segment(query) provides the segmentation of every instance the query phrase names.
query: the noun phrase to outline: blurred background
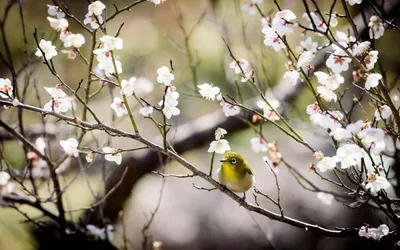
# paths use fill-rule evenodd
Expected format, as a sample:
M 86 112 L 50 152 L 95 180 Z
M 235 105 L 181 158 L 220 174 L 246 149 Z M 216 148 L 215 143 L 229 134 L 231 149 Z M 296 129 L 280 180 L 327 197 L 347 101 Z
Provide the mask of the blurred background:
M 178 126 L 220 109 L 219 103 L 202 100 L 195 89 L 196 84 L 212 83 L 223 91 L 237 97 L 237 89 L 234 83 L 237 77 L 228 65 L 232 61 L 222 38 L 226 39 L 236 57 L 247 59 L 256 73 L 257 81 L 264 91 L 279 84 L 286 69 L 286 58 L 283 53 L 277 53 L 264 45 L 260 15 L 250 15 L 240 7 L 250 2 L 243 0 L 169 0 L 156 6 L 150 2 L 141 3 L 128 12 L 124 12 L 107 24 L 108 33 L 113 36 L 124 21 L 120 36 L 124 41 L 124 48 L 118 54 L 123 66 L 122 79 L 145 77 L 154 83 L 155 89 L 145 99 L 155 105 L 162 97 L 163 85 L 156 82 L 158 68 L 173 62 L 175 79 L 174 83 L 181 96 L 179 103 L 181 115 L 171 120 L 171 140 L 191 131 L 178 130 Z M 341 239 L 327 238 L 280 223 L 247 211 L 219 191 L 204 191 L 193 188 L 193 184 L 209 188 L 209 184 L 197 178 L 182 179 L 161 177 L 151 173 L 142 173 L 127 186 L 132 188 L 123 191 L 118 202 L 123 206 L 124 216 L 111 221 L 115 226 L 114 246 L 120 248 L 123 244 L 121 227 L 125 226 L 129 249 L 142 249 L 143 229 L 158 206 L 157 212 L 146 233 L 151 241 L 162 241 L 162 249 L 384 249 L 375 242 L 357 238 Z M 318 198 L 316 194 L 302 189 L 287 169 L 281 165 L 278 176 L 281 186 L 281 198 L 285 214 L 294 218 L 330 228 L 339 227 L 359 227 L 366 223 L 373 225 L 384 223 L 378 213 L 367 208 L 350 209 L 338 201 L 326 207 Z M 69 211 L 68 218 L 77 222 L 85 216 L 84 211 L 78 209 L 88 206 L 104 192 L 104 183 L 102 173 L 103 159 L 97 159 L 87 172 L 76 177 L 85 155 L 71 163 L 71 168 L 62 177 L 63 184 L 72 183 L 66 192 L 65 199 Z M 326 155 L 333 155 L 334 149 L 325 131 L 312 127 L 305 112 L 306 105 L 313 103 L 312 94 L 301 87 L 293 99 L 283 105 L 285 115 L 309 143 Z M 37 249 L 44 245 L 32 235 L 33 228 L 21 215 L 11 208 L 1 208 L 0 213 L 0 249 Z M 262 160 L 263 153 L 254 153 L 250 147 L 250 139 L 256 136 L 250 128 L 234 133 L 228 132 L 227 138 L 233 151 L 240 152 L 254 168 L 257 188 L 274 197 L 276 193 L 274 177 Z M 272 126 L 266 124 L 264 129 L 266 138 L 270 141 L 276 140 L 285 160 L 319 186 L 329 191 L 335 189 L 307 170 L 309 164 L 313 162 L 312 154 Z M 36 27 L 39 37 L 55 41 L 58 50 L 62 47 L 56 32 L 51 29 L 47 20 L 47 6 L 51 1 L 35 0 L 24 0 L 23 7 L 30 51 L 35 51 L 36 45 L 32 35 Z M 385 35 L 375 43 L 383 67 L 392 79 L 399 72 L 400 50 L 396 50 L 400 36 L 398 32 L 386 30 Z M 110 93 L 118 94 L 119 90 L 107 85 L 101 93 L 91 101 L 90 106 L 99 114 L 102 120 L 124 130 L 131 131 L 131 125 L 126 117 L 112 121 L 112 110 L 108 107 L 112 101 Z M 88 77 L 83 60 L 67 60 L 67 55 L 60 53 L 54 60 L 59 75 L 72 87 L 76 88 L 80 80 Z M 24 59 L 21 26 L 18 7 L 14 7 L 10 12 L 5 30 L 17 65 L 23 65 Z M 15 141 L 5 141 L 0 148 L 3 157 L 16 169 L 23 169 L 26 165 L 24 153 L 20 144 Z M 58 83 L 45 66 L 39 63 L 34 66 L 34 75 L 43 97 L 42 103 L 47 102 L 49 98 L 42 87 L 54 86 Z M 182 155 L 200 169 L 207 172 L 210 158 L 206 144 Z M 140 119 L 137 106 L 133 99 L 131 105 L 143 137 L 157 139 L 157 128 L 147 119 Z M 54 145 L 58 148 L 58 141 L 75 135 L 76 131 L 50 117 L 46 117 L 46 122 L 56 126 Z M 87 11 L 88 1 L 71 1 L 62 1 L 78 20 L 83 20 Z M 277 1 L 282 8 L 291 9 L 302 23 L 309 24 L 301 17 L 305 10 L 300 1 L 283 0 Z M 130 154 L 125 152 L 122 166 L 107 165 L 108 177 L 125 166 L 140 168 L 129 160 L 140 157 L 142 153 Z M 289 44 L 294 48 L 309 35 L 322 46 L 328 42 L 324 38 L 310 34 L 305 35 L 298 32 L 289 37 Z M 82 33 L 87 40 L 81 50 L 84 55 L 89 56 L 90 36 L 78 25 L 69 19 L 69 28 L 75 33 Z M 251 87 L 243 85 L 240 89 L 246 105 L 254 106 L 256 93 Z M 173 162 L 158 170 L 181 175 L 189 172 L 181 166 Z M 11 110 L 0 109 L 0 118 L 11 124 L 17 124 L 17 114 Z M 111 145 L 121 148 L 132 148 L 139 144 L 126 139 L 111 138 Z M 260 6 L 265 15 L 274 15 L 277 9 L 272 0 L 265 0 Z M 24 120 L 27 125 L 40 124 L 40 115 L 32 112 L 24 112 Z M 103 1 L 107 7 L 107 16 L 114 12 L 113 3 L 120 7 L 126 6 L 133 1 Z M 34 88 L 31 84 L 25 104 L 39 105 Z M 354 17 L 369 8 L 368 1 L 350 8 Z M 258 199 L 260 205 L 278 213 L 277 208 L 267 200 Z M 328 13 L 332 1 L 317 1 L 321 10 Z M 97 138 L 102 144 L 108 141 L 108 134 L 96 132 L 91 135 Z M 0 64 L 0 78 L 11 78 L 7 68 Z M 43 181 L 40 192 L 44 197 L 49 195 L 47 182 Z M 346 19 L 340 18 L 337 31 L 348 25 Z M 25 207 L 29 216 L 40 216 L 37 211 Z M 344 13 L 341 4 L 336 4 L 335 12 Z M 0 14 L 8 2 L 0 0 Z M 249 202 L 254 203 L 254 198 L 249 190 L 247 197 Z M 373 109 L 366 104 L 366 112 L 372 115 Z M 392 13 L 398 13 L 399 4 L 395 4 Z M 351 105 L 352 97 L 349 93 L 347 105 Z M 93 138 L 89 136 L 85 139 L 88 145 Z M 351 80 L 351 69 L 346 77 Z M 184 36 L 192 30 L 190 37 Z M 364 32 L 363 37 L 367 39 L 368 34 Z

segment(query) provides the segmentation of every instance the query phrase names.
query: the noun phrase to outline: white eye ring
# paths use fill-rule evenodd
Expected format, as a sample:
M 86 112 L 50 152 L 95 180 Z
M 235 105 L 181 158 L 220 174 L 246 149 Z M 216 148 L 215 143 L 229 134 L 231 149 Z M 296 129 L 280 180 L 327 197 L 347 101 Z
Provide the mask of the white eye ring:
M 236 158 L 233 158 L 231 161 L 232 164 L 236 164 Z

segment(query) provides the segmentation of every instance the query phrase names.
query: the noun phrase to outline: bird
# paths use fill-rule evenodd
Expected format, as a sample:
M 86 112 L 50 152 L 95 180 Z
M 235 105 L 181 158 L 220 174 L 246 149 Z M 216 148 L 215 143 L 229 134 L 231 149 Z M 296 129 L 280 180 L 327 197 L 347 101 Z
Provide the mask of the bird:
M 253 185 L 254 181 L 254 174 L 252 169 L 248 162 L 239 154 L 234 152 L 227 152 L 224 156 L 221 166 L 217 171 L 217 173 L 220 183 L 224 185 L 228 189 L 233 192 L 238 193 L 244 192 L 244 195 L 241 201 L 244 201 L 246 196 L 245 197 L 245 192 L 250 189 Z

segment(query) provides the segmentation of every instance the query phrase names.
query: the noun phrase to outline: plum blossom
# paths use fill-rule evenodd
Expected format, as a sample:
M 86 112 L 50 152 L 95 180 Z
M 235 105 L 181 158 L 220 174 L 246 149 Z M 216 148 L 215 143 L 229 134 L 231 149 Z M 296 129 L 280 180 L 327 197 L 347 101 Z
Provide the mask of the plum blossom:
M 299 56 L 297 66 L 298 68 L 302 67 L 306 67 L 310 66 L 311 62 L 312 61 L 314 57 L 314 53 L 311 51 L 305 51 Z
M 215 139 L 218 140 L 219 140 L 224 137 L 225 134 L 226 136 L 227 132 L 225 129 L 218 127 L 215 131 Z
M 223 154 L 228 151 L 231 150 L 230 146 L 228 141 L 224 139 L 219 139 L 221 140 L 217 140 L 210 143 L 210 146 L 208 150 L 209 153 L 213 153 L 214 152 L 218 154 Z
M 64 18 L 57 18 L 47 17 L 47 19 L 49 22 L 51 27 L 57 31 L 61 31 L 63 29 L 67 28 L 69 24 L 68 25 L 68 21 Z
M 329 56 L 326 62 L 327 67 L 331 69 L 333 73 L 338 74 L 342 72 L 343 71 L 347 71 L 349 67 L 349 62 L 350 64 L 351 60 L 347 55 L 346 52 L 341 49 L 341 48 L 334 44 L 331 46 L 333 47 L 335 51 Z M 345 47 L 347 46 L 347 45 L 343 43 L 340 44 Z
M 346 126 L 346 130 L 350 131 L 354 135 L 358 133 L 364 128 L 365 124 L 362 120 L 359 120 L 355 123 L 351 123 Z
M 236 61 L 232 61 L 229 65 L 229 68 L 234 69 L 236 75 L 237 74 L 242 74 L 242 69 L 245 73 L 246 72 L 249 66 L 249 65 L 248 61 L 242 58 Z
M 367 226 L 362 226 L 359 231 L 358 233 L 360 237 L 364 237 L 368 239 L 371 238 L 375 240 L 375 241 L 379 241 L 382 237 L 388 235 L 389 231 L 389 227 L 385 224 L 383 224 L 378 227 L 379 228 L 370 228 Z
M 153 112 L 153 107 L 148 105 L 145 105 L 145 106 L 139 109 L 139 114 L 140 114 L 145 117 L 149 117 Z
M 365 153 L 362 148 L 355 144 L 346 144 L 340 147 L 339 147 L 336 153 L 336 156 L 333 157 L 336 161 L 341 163 L 341 167 L 342 169 L 346 169 L 350 167 L 351 166 L 355 166 L 359 164 L 360 160 L 364 157 Z
M 390 187 L 391 185 L 388 181 L 384 176 L 379 176 L 375 173 L 373 172 L 368 174 L 368 182 L 366 186 L 365 187 L 368 191 L 369 189 L 371 193 L 376 195 L 381 189 L 386 189 Z
M 136 79 L 135 84 L 135 94 L 138 96 L 142 97 L 152 92 L 154 88 L 154 83 L 148 79 L 143 77 L 140 77 Z
M 373 14 L 370 18 L 370 21 L 368 25 L 369 27 L 369 37 L 372 39 L 378 39 L 382 36 L 383 36 L 385 29 L 382 21 L 378 16 L 374 15 Z
M 318 192 L 317 197 L 321 202 L 324 205 L 328 206 L 332 205 L 334 198 L 335 197 L 331 194 L 323 192 Z
M 220 91 L 220 89 L 219 87 L 215 87 L 211 84 L 205 83 L 201 85 L 197 85 L 198 88 L 200 89 L 199 92 L 202 97 L 208 100 L 215 100 L 216 95 L 218 95 Z
M 321 111 L 321 110 L 318 104 L 316 103 L 308 105 L 306 109 L 306 113 L 311 116 L 312 115 L 318 113 L 322 112 Z
M 238 106 L 233 105 L 228 103 L 224 103 L 223 105 L 222 103 L 222 110 L 224 113 L 226 117 L 238 115 L 241 111 L 240 107 Z
M 102 23 L 104 22 L 102 16 L 95 16 L 94 14 L 90 14 L 88 12 L 85 16 L 84 22 L 85 26 L 86 24 L 90 24 L 93 30 L 94 29 L 98 29 L 100 24 L 104 24 Z
M 300 79 L 300 75 L 298 71 L 292 70 L 285 72 L 283 76 L 283 80 L 284 80 L 289 83 L 293 85 L 296 85 L 299 79 Z
M 260 4 L 264 1 L 262 0 L 247 0 L 247 2 L 241 5 L 241 9 L 249 14 L 253 16 L 257 14 L 257 9 L 255 5 L 256 4 Z
M 81 34 L 69 34 L 64 41 L 64 47 L 66 47 L 67 48 L 72 46 L 76 48 L 80 48 L 85 42 L 85 39 L 83 35 Z
M 259 137 L 255 137 L 250 139 L 250 142 L 252 150 L 257 153 L 260 152 L 267 152 L 268 150 L 268 143 L 263 139 L 265 138 Z
M 110 52 L 105 52 L 104 50 L 100 49 L 101 50 L 96 50 L 92 53 L 94 53 L 98 56 L 96 58 L 99 63 L 97 66 L 100 70 L 104 70 L 104 74 L 108 77 L 115 73 L 115 69 L 116 67 L 118 75 L 119 74 L 122 73 L 122 66 L 121 62 L 115 59 L 114 58 L 115 64 L 115 68 L 113 62 L 112 55 Z
M 79 152 L 77 148 L 79 144 L 77 140 L 74 138 L 70 138 L 66 140 L 62 140 L 59 142 L 61 146 L 65 152 L 67 154 L 70 156 L 74 155 L 72 156 L 78 157 L 79 153 Z
M 384 140 L 385 134 L 383 130 L 379 128 L 367 127 L 369 128 L 364 129 L 357 134 L 359 138 L 360 138 L 363 145 L 368 149 L 370 149 L 371 153 L 378 155 L 385 149 L 385 142 Z
M 263 109 L 263 115 L 269 120 L 273 121 L 277 121 L 280 119 L 279 115 L 275 112 L 278 107 L 279 109 L 280 103 L 280 102 L 276 100 L 273 100 L 269 101 L 269 103 L 271 106 L 271 107 L 264 102 L 265 105 Z
M 67 96 L 65 92 L 60 88 L 60 85 L 56 85 L 55 87 L 44 87 L 47 92 L 49 93 L 51 97 L 56 99 L 61 98 L 63 98 Z
M 325 157 L 317 163 L 316 166 L 317 167 L 319 171 L 324 172 L 331 170 L 333 170 L 336 166 L 337 161 L 334 158 L 330 157 Z
M 50 16 L 54 16 L 58 18 L 59 19 L 63 18 L 65 17 L 65 13 L 62 10 L 62 9 L 57 6 L 51 5 L 47 5 L 48 7 L 48 13 Z
M 110 107 L 114 110 L 117 116 L 120 117 L 126 114 L 128 114 L 127 108 L 126 107 L 124 101 L 119 98 L 120 97 L 116 97 L 113 99 L 113 103 L 111 103 Z
M 381 118 L 385 119 L 389 118 L 392 114 L 392 111 L 389 106 L 385 105 L 382 105 L 376 110 L 374 114 L 375 118 L 377 121 L 381 120 Z
M 135 91 L 136 83 L 135 85 L 136 77 L 132 77 L 128 80 L 125 80 L 125 79 L 121 81 L 121 89 L 120 93 L 121 95 L 125 95 L 132 96 Z
M 86 161 L 89 163 L 91 163 L 93 161 L 94 157 L 93 152 L 92 151 L 88 153 L 85 157 Z
M 156 5 L 158 5 L 166 1 L 167 0 L 147 0 L 155 4 Z
M 337 30 L 336 32 L 336 36 L 337 40 L 339 43 L 343 43 L 347 44 L 354 43 L 356 41 L 355 37 L 350 35 L 349 37 L 346 33 L 345 33 L 341 31 Z
M 367 70 L 371 70 L 375 67 L 374 66 L 378 59 L 378 56 L 379 52 L 375 50 L 371 51 L 364 57 L 364 60 Z
M 325 129 L 335 130 L 337 128 L 342 127 L 337 118 L 336 118 L 331 114 L 323 113 L 319 112 L 315 112 L 310 115 L 310 119 L 313 124 L 316 125 L 317 125 Z
M 110 35 L 105 35 L 101 37 L 100 40 L 101 41 L 103 45 L 103 49 L 107 51 L 115 50 L 119 50 L 123 49 L 123 41 L 121 38 L 109 36 Z
M 329 102 L 333 101 L 336 102 L 337 100 L 337 96 L 335 92 L 324 86 L 318 86 L 317 89 L 318 94 L 326 101 Z
M 113 237 L 113 231 L 114 229 L 112 225 L 107 225 L 106 228 L 101 228 L 101 229 L 91 224 L 89 224 L 86 226 L 86 230 L 91 234 L 101 239 L 101 240 L 105 240 L 107 239 L 110 241 L 112 241 Z
M 361 4 L 363 0 L 346 0 L 349 4 L 350 5 L 352 6 L 356 4 Z
M 169 87 L 164 97 L 164 103 L 162 99 L 159 103 L 159 106 L 163 107 L 162 111 L 168 120 L 169 119 L 173 116 L 176 116 L 180 114 L 180 110 L 177 107 L 178 103 L 179 93 L 173 87 Z
M 317 78 L 319 83 L 324 86 L 331 90 L 335 90 L 339 88 L 341 84 L 345 83 L 344 82 L 344 78 L 339 74 L 334 74 L 332 75 L 324 73 L 324 72 L 319 71 L 314 73 L 314 74 Z
M 352 137 L 352 133 L 346 129 L 344 128 L 337 128 L 329 134 L 331 135 L 329 136 L 333 136 L 335 140 L 340 141 L 341 141 L 353 138 Z
M 310 51 L 315 53 L 316 52 L 317 52 L 318 43 L 317 42 L 313 42 L 312 38 L 311 37 L 307 37 L 307 39 L 303 41 L 300 41 L 301 48 L 302 46 L 305 50 Z
M 309 28 L 314 29 L 314 24 L 316 28 L 316 29 L 322 32 L 325 32 L 327 29 L 327 27 L 325 23 L 321 20 L 320 19 L 318 15 L 317 15 L 313 12 L 307 13 L 307 12 L 303 14 L 302 17 L 306 19 L 310 22 L 309 27 Z M 334 27 L 337 25 L 337 21 L 336 18 L 331 18 L 331 21 L 330 26 Z M 311 15 L 311 20 L 310 18 Z M 319 35 L 321 35 L 320 33 Z
M 269 47 L 271 47 L 277 52 L 278 52 L 282 49 L 287 47 L 278 35 L 272 28 L 268 27 L 264 27 L 261 32 L 265 34 L 264 44 Z
M 292 21 L 292 20 L 296 19 L 296 15 L 290 10 L 288 9 L 284 9 L 286 10 L 278 11 L 275 15 L 275 16 L 272 21 L 272 28 L 275 32 L 281 36 L 283 36 L 294 32 L 292 28 L 290 27 L 288 22 Z
M 365 41 L 363 42 L 362 42 L 357 45 L 356 46 L 353 50 L 353 52 L 352 50 L 353 55 L 358 56 L 364 54 L 368 49 L 371 43 L 369 41 Z
M 66 98 L 60 98 L 56 99 L 54 98 L 45 104 L 43 109 L 48 112 L 53 112 L 53 111 L 57 113 L 64 113 L 68 111 L 70 106 L 69 101 L 68 102 Z
M 118 148 L 104 147 L 102 149 L 103 153 L 105 153 L 105 160 L 109 161 L 114 162 L 118 165 L 120 165 L 122 161 L 122 156 L 119 149 Z
M 13 97 L 13 87 L 10 80 L 7 78 L 0 78 L 0 97 L 2 98 L 6 98 Z
M 101 1 L 96 1 L 92 3 L 88 6 L 88 12 L 89 14 L 93 14 L 97 16 L 99 16 L 101 15 L 103 11 L 106 7 Z
M 9 194 L 13 192 L 14 187 L 14 183 L 10 182 L 9 183 L 10 177 L 10 176 L 7 172 L 3 171 L 1 171 L 0 174 L 0 205 L 2 204 L 1 197 L 3 195 Z
M 157 80 L 157 82 L 162 83 L 163 83 L 167 86 L 170 86 L 172 81 L 173 79 L 174 81 L 174 75 L 171 73 L 170 72 L 169 68 L 165 66 L 163 66 L 157 70 L 158 75 Z
M 37 57 L 43 57 L 42 50 L 44 54 L 44 57 L 47 59 L 45 60 L 49 60 L 53 57 L 57 55 L 56 47 L 52 45 L 52 43 L 51 41 L 47 41 L 43 39 L 41 39 L 40 43 L 39 41 L 39 46 L 36 51 L 35 54 Z
M 382 78 L 382 75 L 378 73 L 373 73 L 368 75 L 365 83 L 365 87 L 367 90 L 371 90 L 370 89 L 378 86 L 379 82 Z
M 0 186 L 4 186 L 7 185 L 8 182 L 10 178 L 10 176 L 7 172 L 1 171 L 0 174 Z

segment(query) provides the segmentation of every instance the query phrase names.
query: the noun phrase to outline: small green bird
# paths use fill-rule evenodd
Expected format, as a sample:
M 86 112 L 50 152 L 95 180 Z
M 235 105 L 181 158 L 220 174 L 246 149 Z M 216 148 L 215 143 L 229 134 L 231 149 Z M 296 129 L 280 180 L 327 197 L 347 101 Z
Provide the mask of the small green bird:
M 242 192 L 244 193 L 243 200 L 245 197 L 245 192 L 251 188 L 254 182 L 254 175 L 251 167 L 240 154 L 232 152 L 227 152 L 224 156 L 221 167 L 217 171 L 218 176 L 220 182 L 224 185 L 230 190 L 237 193 Z

